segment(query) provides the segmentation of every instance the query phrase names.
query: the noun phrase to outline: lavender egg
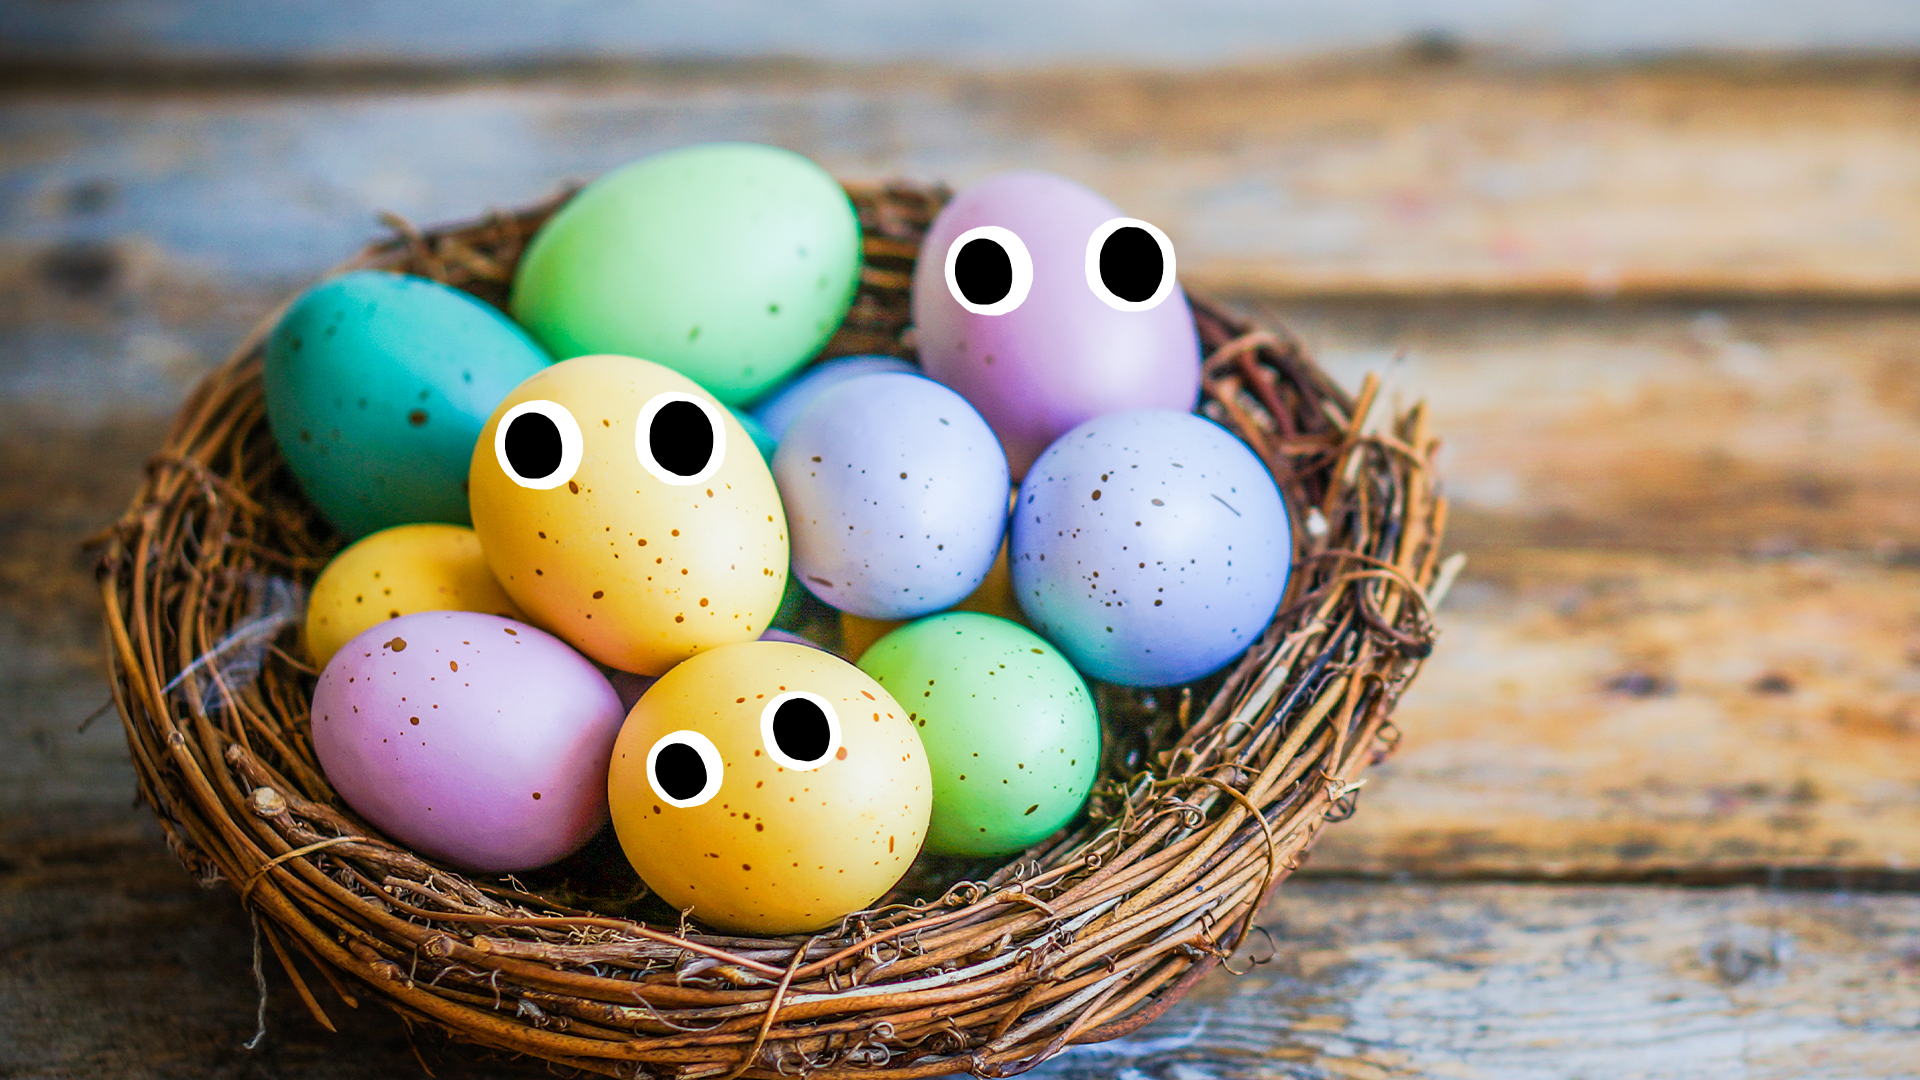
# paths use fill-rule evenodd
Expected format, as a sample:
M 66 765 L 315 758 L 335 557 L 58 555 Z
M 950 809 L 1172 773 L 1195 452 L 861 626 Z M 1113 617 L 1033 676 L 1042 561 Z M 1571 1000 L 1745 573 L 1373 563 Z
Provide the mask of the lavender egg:
M 935 219 L 924 243 L 912 286 L 912 311 L 922 364 L 929 376 L 955 389 L 978 409 L 1003 443 L 1015 479 L 1056 438 L 1083 421 L 1111 412 L 1149 406 L 1189 411 L 1197 399 L 1200 377 L 1199 341 L 1190 307 L 1176 280 L 1172 246 L 1159 231 L 1142 222 L 1114 231 L 1122 213 L 1098 194 L 1072 181 L 1045 173 L 1021 172 L 994 176 L 962 190 Z M 981 295 L 971 277 L 987 282 Z
M 1003 536 L 1011 484 L 1001 447 L 981 416 L 954 391 L 915 374 L 885 373 L 856 378 L 823 392 L 789 427 L 774 456 L 773 473 L 786 514 L 794 574 L 812 594 L 839 610 L 872 619 L 906 619 L 946 608 L 971 594 L 991 569 Z
M 1281 495 L 1262 462 L 1235 436 L 1201 416 L 1169 410 L 1135 410 L 1098 417 L 1071 430 L 1038 458 L 1019 489 L 1011 526 L 1011 573 L 1015 595 L 1036 630 L 1061 649 L 1080 671 L 1099 680 L 1131 686 L 1162 686 L 1189 682 L 1217 670 L 1249 645 L 1271 620 L 1287 587 L 1292 549 L 1289 522 Z
M 608 820 L 607 777 L 613 745 L 625 717 L 620 697 L 593 663 L 554 636 L 512 619 L 467 612 L 439 611 L 404 615 L 362 633 L 337 651 L 319 679 L 311 706 L 314 749 L 326 776 L 349 806 L 376 828 L 428 856 L 481 872 L 515 872 L 546 865 L 576 851 Z

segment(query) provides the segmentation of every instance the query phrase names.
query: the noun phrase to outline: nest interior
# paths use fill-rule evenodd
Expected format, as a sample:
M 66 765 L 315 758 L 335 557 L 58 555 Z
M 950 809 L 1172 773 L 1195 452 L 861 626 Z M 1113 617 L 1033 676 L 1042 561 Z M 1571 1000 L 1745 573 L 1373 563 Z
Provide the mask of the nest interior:
M 142 788 L 178 858 L 205 880 L 225 880 L 256 913 L 262 936 L 314 1018 L 331 1028 L 319 990 L 352 1007 L 370 989 L 403 1014 L 478 1045 L 591 1073 L 688 1077 L 1014 1075 L 1071 1044 L 1119 1037 L 1152 1020 L 1247 940 L 1265 896 L 1299 865 L 1322 825 L 1353 813 L 1362 771 L 1398 741 L 1389 714 L 1431 647 L 1446 507 L 1431 479 L 1436 444 L 1422 406 L 1391 416 L 1373 379 L 1349 396 L 1289 338 L 1192 297 L 1205 355 L 1201 411 L 1234 431 L 1262 458 L 1288 499 L 1296 548 L 1290 591 L 1265 635 L 1229 670 L 1198 685 L 1143 692 L 1096 687 L 1108 735 L 1103 775 L 1085 812 L 1062 833 L 1002 864 L 924 862 L 882 905 L 813 935 L 762 939 L 710 934 L 654 907 L 606 841 L 545 875 L 486 880 L 436 865 L 377 835 L 338 800 L 313 757 L 307 713 L 315 673 L 298 659 L 288 597 L 312 579 L 340 544 L 289 478 L 268 429 L 260 385 L 262 326 L 188 400 L 100 561 L 112 684 Z M 907 296 L 921 237 L 947 194 L 939 188 L 896 183 L 849 187 L 866 233 L 862 283 L 848 320 L 822 355 L 913 352 Z M 407 225 L 342 269 L 373 266 L 431 277 L 502 305 L 523 244 L 565 196 L 541 206 L 423 233 Z

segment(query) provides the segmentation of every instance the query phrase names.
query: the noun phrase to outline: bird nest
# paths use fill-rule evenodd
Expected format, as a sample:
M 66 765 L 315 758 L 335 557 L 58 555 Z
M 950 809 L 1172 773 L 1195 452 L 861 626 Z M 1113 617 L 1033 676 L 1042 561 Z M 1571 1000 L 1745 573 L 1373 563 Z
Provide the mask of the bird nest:
M 1201 412 L 1232 430 L 1263 460 L 1287 498 L 1294 540 L 1292 584 L 1270 627 L 1230 669 L 1196 685 L 1144 691 L 1097 686 L 1106 739 L 1102 776 L 1084 812 L 1063 831 L 1013 858 L 991 863 L 925 859 L 880 905 L 814 935 L 760 938 L 712 934 L 649 897 L 606 836 L 558 867 L 522 877 L 490 878 L 443 867 L 379 835 L 340 802 L 314 759 L 308 712 L 315 675 L 294 646 L 304 588 L 341 544 L 293 483 L 269 431 L 261 387 L 263 324 L 186 402 L 101 561 L 112 687 L 144 794 L 178 857 L 196 874 L 232 885 L 313 1017 L 332 1028 L 319 989 L 350 1005 L 370 989 L 403 1014 L 485 1047 L 603 1075 L 886 1077 L 1016 1074 L 1070 1045 L 1119 1037 L 1151 1021 L 1247 941 L 1267 895 L 1300 864 L 1323 824 L 1352 814 L 1364 770 L 1398 741 L 1389 713 L 1430 649 L 1445 509 L 1430 472 L 1436 447 L 1422 406 L 1392 416 L 1372 378 L 1349 396 L 1286 333 L 1256 326 L 1197 296 L 1192 302 L 1205 357 Z M 849 187 L 863 226 L 865 263 L 852 313 L 824 353 L 913 353 L 908 293 L 922 235 L 947 195 L 942 189 L 897 183 Z M 564 199 L 423 233 L 405 224 L 343 269 L 375 267 L 434 278 L 501 306 L 525 242 Z

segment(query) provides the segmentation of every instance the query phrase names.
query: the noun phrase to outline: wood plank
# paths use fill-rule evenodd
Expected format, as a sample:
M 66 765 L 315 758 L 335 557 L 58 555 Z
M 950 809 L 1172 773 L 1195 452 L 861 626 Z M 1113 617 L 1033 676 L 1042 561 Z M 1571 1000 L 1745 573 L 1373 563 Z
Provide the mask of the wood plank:
M 1395 885 L 1295 881 L 1284 884 L 1264 916 L 1273 943 L 1258 935 L 1242 960 L 1270 959 L 1241 978 L 1216 971 L 1155 1025 L 1122 1042 L 1074 1049 L 1032 1074 L 1044 1077 L 1294 1077 L 1303 1080 L 1435 1076 L 1504 1080 L 1548 1076 L 1807 1080 L 1912 1076 L 1912 1047 L 1920 1025 L 1920 897 L 1629 887 Z M 138 811 L 114 810 L 54 826 L 7 820 L 0 829 L 0 1072 L 23 1078 L 272 1075 L 294 1080 L 417 1075 L 422 1060 L 441 1078 L 546 1076 L 539 1067 L 489 1060 L 404 1026 L 368 994 L 351 1010 L 307 972 L 339 1036 L 318 1027 L 267 952 L 267 1037 L 255 1052 L 240 1047 L 256 1030 L 249 926 L 228 889 L 200 890 L 166 854 L 152 822 Z
M 1913 673 L 1920 493 L 1909 372 L 1917 317 L 1905 307 L 1752 308 L 1716 313 L 1675 306 L 1392 305 L 1278 308 L 1349 382 L 1409 344 L 1400 392 L 1427 394 L 1450 447 L 1443 474 L 1460 510 L 1454 540 L 1474 558 L 1444 615 L 1445 636 L 1400 713 L 1407 745 L 1366 792 L 1364 813 L 1329 834 L 1312 867 L 1322 873 L 1746 877 L 1783 867 L 1882 875 L 1920 869 L 1920 704 Z M 127 798 L 126 763 L 111 723 L 78 735 L 70 727 L 105 696 L 97 675 L 90 575 L 69 544 L 113 517 L 158 434 L 158 420 L 25 418 L 69 391 L 115 400 L 110 373 L 13 399 L 4 449 L 7 616 L 0 619 L 0 681 L 7 732 L 35 750 L 0 764 L 0 791 L 84 802 Z M 239 297 L 206 306 L 161 304 L 132 286 L 96 301 L 48 297 L 44 308 L 123 350 L 131 327 L 192 311 L 179 334 L 216 338 Z M 48 350 L 46 365 L 88 370 L 64 352 Z
M 165 427 L 153 418 L 123 417 L 91 427 L 40 423 L 14 402 L 0 403 L 0 747 L 0 814 L 61 816 L 126 806 L 134 797 L 134 781 L 125 738 L 117 718 L 109 712 L 79 731 L 84 721 L 111 700 L 103 672 L 100 603 L 89 554 L 81 549 L 81 540 L 112 522 L 126 507 L 145 459 L 157 448 Z
M 1906 7 L 1883 0 L 1845 0 L 1813 10 L 1789 0 L 1749 0 L 1736 20 L 1711 5 L 1676 5 L 1647 0 L 1562 0 L 1544 11 L 1495 0 L 1380 0 L 1358 7 L 1198 0 L 1174 8 L 1144 0 L 1112 0 L 1095 9 L 1080 4 L 1038 5 L 1011 0 L 921 3 L 904 7 L 876 0 L 821 0 L 802 9 L 769 0 L 734 0 L 726 5 L 661 8 L 607 0 L 579 0 L 529 11 L 506 0 L 416 0 L 412 3 L 357 5 L 346 18 L 335 9 L 278 8 L 269 15 L 240 0 L 94 0 L 80 10 L 61 5 L 14 0 L 0 5 L 0 39 L 29 54 L 125 59 L 158 56 L 312 58 L 403 57 L 473 64 L 555 55 L 775 55 L 906 61 L 936 57 L 984 66 L 1067 60 L 1178 64 L 1369 45 L 1392 45 L 1413 36 L 1441 39 L 1427 48 L 1442 52 L 1452 40 L 1559 54 L 1710 48 L 1886 48 L 1920 44 L 1920 23 Z
M 1363 886 L 1289 882 L 1264 915 L 1275 940 L 1273 961 L 1242 978 L 1213 977 L 1152 1029 L 1123 1045 L 1082 1049 L 1056 1065 L 1058 1076 L 1163 1076 L 1369 1078 L 1442 1076 L 1499 1080 L 1544 1077 L 1728 1078 L 1802 1080 L 1824 1077 L 1912 1077 L 1920 1014 L 1920 898 L 1725 891 L 1473 886 Z
M 1585 547 L 1673 553 L 1724 552 L 1773 558 L 1806 551 L 1849 551 L 1901 563 L 1920 547 L 1920 307 L 1910 304 L 1725 302 L 1535 304 L 1431 300 L 1414 304 L 1245 301 L 1241 306 L 1261 321 L 1294 329 L 1344 385 L 1355 385 L 1369 372 L 1384 378 L 1400 401 L 1426 400 L 1444 442 L 1439 471 L 1455 510 L 1450 536 L 1460 547 Z
M 1296 294 L 1520 293 L 1587 296 L 1681 292 L 1911 296 L 1920 291 L 1920 143 L 1920 86 L 1900 65 L 1822 69 L 1670 65 L 1625 67 L 1313 63 L 1225 70 L 971 73 L 936 67 L 653 69 L 399 94 L 12 93 L 0 102 L 0 211 L 10 261 L 59 243 L 108 241 L 233 280 L 304 280 L 369 236 L 377 209 L 431 221 L 537 199 L 568 177 L 588 177 L 652 151 L 709 139 L 749 139 L 791 146 L 850 178 L 900 173 L 964 183 L 996 170 L 1039 167 L 1078 177 L 1172 234 L 1191 282 Z
M 1611 552 L 1496 549 L 1479 553 L 1442 612 L 1443 637 L 1395 717 L 1406 736 L 1397 757 L 1372 775 L 1359 814 L 1325 835 L 1310 865 L 1320 872 L 1467 876 L 1728 877 L 1740 872 L 1802 867 L 1907 874 L 1909 888 L 1920 858 L 1920 572 L 1836 556 L 1781 559 L 1685 558 Z

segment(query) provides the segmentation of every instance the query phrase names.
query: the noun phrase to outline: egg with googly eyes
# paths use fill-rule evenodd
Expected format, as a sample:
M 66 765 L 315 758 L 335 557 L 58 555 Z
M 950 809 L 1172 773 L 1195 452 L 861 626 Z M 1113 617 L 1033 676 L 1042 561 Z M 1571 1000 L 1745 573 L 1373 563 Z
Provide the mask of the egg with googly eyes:
M 988 177 L 958 192 L 931 224 L 913 277 L 911 303 L 920 358 L 928 376 L 956 390 L 976 408 L 1000 438 L 1016 481 L 1047 446 L 1073 426 L 1105 413 L 1145 407 L 1191 410 L 1197 399 L 1201 377 L 1198 335 L 1188 301 L 1177 282 L 1174 245 L 1154 224 L 1126 216 L 1104 197 L 1067 178 L 1040 172 L 1014 172 Z
M 917 733 L 899 704 L 872 677 L 827 652 L 795 644 L 767 641 L 717 647 L 675 667 L 653 685 L 630 712 L 615 744 L 608 788 L 612 818 L 621 847 L 643 881 L 667 903 L 714 929 L 759 934 L 799 933 L 820 929 L 879 900 L 904 874 L 920 851 L 931 813 L 932 777 Z
M 768 467 L 737 418 L 691 379 L 661 365 L 632 357 L 602 355 L 574 358 L 546 368 L 520 384 L 495 410 L 473 452 L 469 480 L 473 525 L 496 579 L 531 620 L 602 664 L 625 671 L 654 676 L 706 649 L 755 639 L 768 628 L 787 579 L 788 551 L 784 512 Z

